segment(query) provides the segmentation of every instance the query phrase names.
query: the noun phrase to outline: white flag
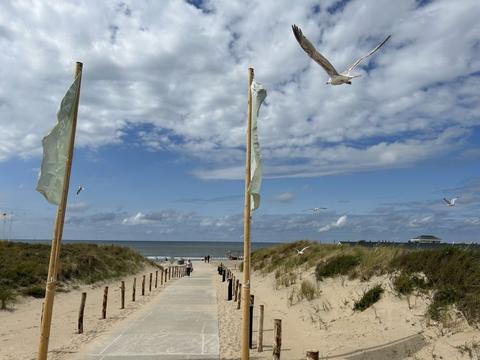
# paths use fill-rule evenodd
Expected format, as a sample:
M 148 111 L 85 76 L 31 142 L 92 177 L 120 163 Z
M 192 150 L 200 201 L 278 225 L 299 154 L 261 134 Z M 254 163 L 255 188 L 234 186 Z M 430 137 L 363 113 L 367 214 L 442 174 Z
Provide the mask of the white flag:
M 64 178 L 68 153 L 68 148 L 71 135 L 74 114 L 76 102 L 78 96 L 81 73 L 79 74 L 63 98 L 59 109 L 57 113 L 57 123 L 47 136 L 42 139 L 43 151 L 43 158 L 39 177 L 36 190 L 43 194 L 49 203 L 60 205 L 63 188 Z
M 258 133 L 257 120 L 260 107 L 267 95 L 265 88 L 260 84 L 254 81 L 251 83 L 252 103 L 252 122 L 251 143 L 252 147 L 251 166 L 251 181 L 250 185 L 251 205 L 251 210 L 254 211 L 260 206 L 260 191 L 262 179 L 262 161 L 260 151 L 260 146 L 258 138 Z

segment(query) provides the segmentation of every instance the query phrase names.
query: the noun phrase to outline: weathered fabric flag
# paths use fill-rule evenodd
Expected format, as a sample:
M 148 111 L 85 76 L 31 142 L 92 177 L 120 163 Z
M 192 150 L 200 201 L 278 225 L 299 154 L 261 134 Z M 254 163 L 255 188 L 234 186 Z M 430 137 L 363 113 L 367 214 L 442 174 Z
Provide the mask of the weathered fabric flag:
M 265 88 L 260 84 L 254 81 L 251 83 L 252 101 L 252 126 L 251 141 L 252 145 L 251 168 L 251 181 L 250 185 L 251 205 L 251 210 L 254 211 L 260 206 L 260 191 L 262 179 L 262 173 L 263 169 L 258 134 L 257 120 L 260 107 L 267 95 Z
M 49 203 L 59 205 L 61 199 L 69 145 L 76 102 L 78 96 L 80 80 L 81 75 L 79 75 L 70 87 L 62 100 L 60 107 L 57 113 L 57 123 L 47 136 L 42 139 L 43 151 L 43 158 L 36 190 L 43 194 Z

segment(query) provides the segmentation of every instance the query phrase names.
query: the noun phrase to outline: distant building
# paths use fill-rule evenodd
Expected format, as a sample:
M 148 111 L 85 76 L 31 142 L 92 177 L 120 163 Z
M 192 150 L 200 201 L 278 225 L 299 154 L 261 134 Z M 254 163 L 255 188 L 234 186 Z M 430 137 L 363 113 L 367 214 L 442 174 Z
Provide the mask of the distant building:
M 419 236 L 418 236 L 409 240 L 408 242 L 410 243 L 414 243 L 433 244 L 437 244 L 441 242 L 442 240 L 439 238 L 435 236 L 431 235 L 421 235 Z

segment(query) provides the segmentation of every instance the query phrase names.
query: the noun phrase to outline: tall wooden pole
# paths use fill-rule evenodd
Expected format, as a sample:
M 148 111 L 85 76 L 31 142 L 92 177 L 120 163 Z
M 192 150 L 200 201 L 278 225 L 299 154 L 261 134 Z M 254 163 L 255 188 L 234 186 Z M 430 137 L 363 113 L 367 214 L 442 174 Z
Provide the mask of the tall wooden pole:
M 246 160 L 245 183 L 245 196 L 244 219 L 244 253 L 243 260 L 242 313 L 241 349 L 241 360 L 249 360 L 249 320 L 250 298 L 250 218 L 251 198 L 250 193 L 251 171 L 251 139 L 252 117 L 252 99 L 251 86 L 254 76 L 254 68 L 248 68 L 248 103 L 246 141 Z
M 40 339 L 37 360 L 46 360 L 47 358 L 49 340 L 53 308 L 54 297 L 58 271 L 60 251 L 60 243 L 62 238 L 69 186 L 75 138 L 78 111 L 80 92 L 81 80 L 81 76 L 83 64 L 77 61 L 75 71 L 75 78 L 80 76 L 78 92 L 74 107 L 74 111 L 67 158 L 66 163 L 62 194 L 60 204 L 58 205 L 50 256 L 48 272 L 44 305 L 43 309 L 44 315 L 41 325 L 40 334 Z

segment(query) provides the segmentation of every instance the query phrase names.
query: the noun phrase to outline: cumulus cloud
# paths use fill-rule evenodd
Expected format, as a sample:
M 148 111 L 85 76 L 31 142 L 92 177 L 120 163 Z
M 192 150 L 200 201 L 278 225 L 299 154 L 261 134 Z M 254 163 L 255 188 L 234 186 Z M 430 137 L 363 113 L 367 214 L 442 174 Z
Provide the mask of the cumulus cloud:
M 318 232 L 326 232 L 332 229 L 336 228 L 340 228 L 346 225 L 347 221 L 347 215 L 341 215 L 337 220 L 318 229 Z
M 312 0 L 293 5 L 287 0 L 248 1 L 242 2 L 212 0 L 201 4 L 178 1 L 117 3 L 88 0 L 84 2 L 1 2 L 0 7 L 0 45 L 4 50 L 0 56 L 0 75 L 3 87 L 0 91 L 0 162 L 15 157 L 39 156 L 41 152 L 41 138 L 53 125 L 58 104 L 72 79 L 72 65 L 77 59 L 85 62 L 78 127 L 78 146 L 98 148 L 103 145 L 124 142 L 128 135 L 135 135 L 140 145 L 152 151 L 167 151 L 197 160 L 198 167 L 190 173 L 203 179 L 238 179 L 242 177 L 246 103 L 245 92 L 247 66 L 254 65 L 258 81 L 266 86 L 269 95 L 260 115 L 259 130 L 264 159 L 266 177 L 314 176 L 407 166 L 454 152 L 470 157 L 479 151 L 469 148 L 472 130 L 479 125 L 480 99 L 480 44 L 479 2 L 475 0 L 456 2 L 439 0 L 419 6 L 418 1 L 352 0 L 338 5 L 334 0 L 318 3 Z M 392 40 L 358 72 L 362 77 L 350 87 L 325 86 L 326 74 L 305 55 L 292 36 L 290 25 L 296 22 L 314 43 L 339 68 L 344 68 L 351 59 L 368 50 L 387 34 L 393 33 Z

